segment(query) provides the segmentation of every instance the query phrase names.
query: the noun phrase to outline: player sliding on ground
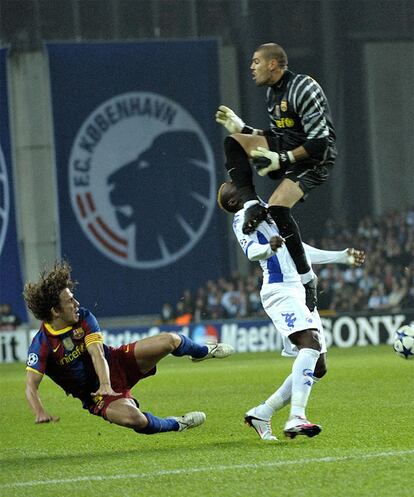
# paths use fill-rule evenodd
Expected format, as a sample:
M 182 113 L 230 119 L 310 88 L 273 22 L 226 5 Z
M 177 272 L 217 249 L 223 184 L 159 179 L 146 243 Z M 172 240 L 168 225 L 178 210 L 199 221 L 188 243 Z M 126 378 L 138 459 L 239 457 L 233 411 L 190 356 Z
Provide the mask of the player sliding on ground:
M 263 270 L 263 283 L 260 295 L 265 310 L 282 336 L 284 345 L 283 355 L 295 357 L 291 373 L 277 390 L 263 403 L 249 410 L 245 415 L 245 422 L 253 427 L 263 440 L 278 440 L 272 433 L 271 420 L 274 413 L 282 408 L 290 402 L 290 414 L 284 428 L 285 435 L 290 438 L 294 438 L 298 435 L 314 436 L 320 433 L 322 427 L 307 420 L 305 411 L 313 384 L 326 374 L 326 345 L 320 318 L 316 308 L 311 312 L 306 305 L 305 291 L 295 266 L 284 244 L 284 239 L 280 237 L 277 225 L 270 216 L 263 220 L 252 233 L 244 234 L 242 228 L 245 218 L 242 198 L 233 183 L 229 181 L 221 185 L 218 194 L 218 205 L 228 212 L 235 213 L 233 227 L 236 236 L 243 250 L 251 261 L 259 261 Z M 348 249 L 341 251 L 326 251 L 317 249 L 304 244 L 305 253 L 312 262 L 321 264 L 334 262 L 360 266 L 364 261 L 365 256 L 363 251 Z
M 157 363 L 169 354 L 176 356 L 189 356 L 195 362 L 213 358 L 225 358 L 232 354 L 233 348 L 227 344 L 199 345 L 184 335 L 175 333 L 164 333 L 116 348 L 105 346 L 97 319 L 91 312 L 79 304 L 72 293 L 75 283 L 71 278 L 71 268 L 67 262 L 56 263 L 52 270 L 41 274 L 38 282 L 25 284 L 24 296 L 27 304 L 34 316 L 42 321 L 40 329 L 32 341 L 28 352 L 26 386 L 26 397 L 35 415 L 35 423 L 57 422 L 59 418 L 48 413 L 44 408 L 37 390 L 45 373 L 68 394 L 81 400 L 84 409 L 111 422 L 131 429 L 142 434 L 151 434 L 173 431 L 182 431 L 202 425 L 207 417 L 203 412 L 191 412 L 184 415 L 161 418 L 139 409 L 139 403 L 132 395 L 130 390 L 139 380 L 155 374 Z

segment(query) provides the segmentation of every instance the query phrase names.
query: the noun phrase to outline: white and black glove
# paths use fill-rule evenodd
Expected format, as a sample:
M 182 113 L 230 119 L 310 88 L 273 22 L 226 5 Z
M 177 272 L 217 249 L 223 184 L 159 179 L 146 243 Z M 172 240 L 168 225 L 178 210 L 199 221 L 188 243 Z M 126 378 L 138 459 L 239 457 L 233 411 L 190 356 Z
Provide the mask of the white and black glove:
M 292 152 L 290 151 L 273 152 L 263 147 L 258 147 L 251 152 L 252 163 L 255 168 L 260 176 L 265 176 L 270 172 L 279 170 L 281 167 L 285 168 L 294 163 L 295 159 Z
M 218 109 L 215 116 L 216 122 L 224 126 L 231 134 L 238 133 L 253 134 L 253 128 L 247 126 L 241 118 L 235 114 L 233 110 L 221 104 Z

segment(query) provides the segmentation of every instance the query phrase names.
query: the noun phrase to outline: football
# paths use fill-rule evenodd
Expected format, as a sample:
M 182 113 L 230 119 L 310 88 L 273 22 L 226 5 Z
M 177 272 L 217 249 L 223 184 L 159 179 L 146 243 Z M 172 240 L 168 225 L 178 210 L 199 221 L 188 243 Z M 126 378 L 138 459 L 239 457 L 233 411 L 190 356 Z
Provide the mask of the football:
M 396 331 L 394 341 L 393 347 L 396 353 L 401 357 L 406 359 L 410 359 L 414 358 L 414 327 L 409 325 L 404 325 Z

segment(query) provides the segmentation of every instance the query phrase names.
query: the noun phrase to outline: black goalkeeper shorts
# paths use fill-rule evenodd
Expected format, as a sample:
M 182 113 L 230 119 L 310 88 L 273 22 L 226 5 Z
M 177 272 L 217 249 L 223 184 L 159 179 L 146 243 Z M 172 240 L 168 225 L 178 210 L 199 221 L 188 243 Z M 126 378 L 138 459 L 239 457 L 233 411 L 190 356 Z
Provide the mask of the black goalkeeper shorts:
M 322 164 L 318 161 L 313 159 L 306 159 L 293 164 L 288 167 L 275 172 L 270 172 L 267 176 L 271 179 L 289 179 L 296 183 L 298 183 L 304 194 L 300 201 L 305 201 L 311 190 L 325 182 L 334 163 L 328 163 Z M 279 141 L 277 137 L 266 136 L 267 143 L 271 151 L 280 152 Z

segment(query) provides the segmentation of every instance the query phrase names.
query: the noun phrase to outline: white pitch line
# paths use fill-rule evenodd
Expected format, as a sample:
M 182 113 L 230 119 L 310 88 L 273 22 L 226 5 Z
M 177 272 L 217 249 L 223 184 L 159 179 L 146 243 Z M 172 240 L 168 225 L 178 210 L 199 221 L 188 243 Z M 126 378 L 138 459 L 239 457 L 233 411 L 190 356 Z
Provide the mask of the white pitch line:
M 246 469 L 257 469 L 314 463 L 327 463 L 345 461 L 402 456 L 406 456 L 414 453 L 414 448 L 408 450 L 372 453 L 335 457 L 310 458 L 281 461 L 266 462 L 254 464 L 253 463 L 229 465 L 211 466 L 210 467 L 162 470 L 147 473 L 125 474 L 109 475 L 103 476 L 95 475 L 72 478 L 61 479 L 39 480 L 1 484 L 0 488 L 8 488 L 31 487 L 43 485 L 48 485 L 96 481 L 121 480 L 134 478 L 138 479 L 145 478 L 151 478 L 164 476 L 207 472 L 214 471 L 214 472 L 231 470 Z

